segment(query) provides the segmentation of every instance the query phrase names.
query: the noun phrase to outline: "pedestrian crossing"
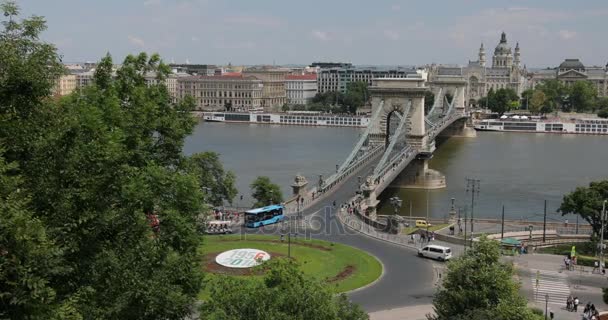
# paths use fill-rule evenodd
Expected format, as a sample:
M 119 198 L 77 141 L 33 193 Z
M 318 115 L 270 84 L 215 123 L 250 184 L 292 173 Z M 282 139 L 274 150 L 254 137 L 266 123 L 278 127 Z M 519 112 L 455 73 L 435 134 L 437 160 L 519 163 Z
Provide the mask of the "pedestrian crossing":
M 548 304 L 557 304 L 565 306 L 568 297 L 571 293 L 569 288 L 567 275 L 558 272 L 545 270 L 531 269 L 531 279 L 534 292 L 534 297 L 535 301 L 545 303 L 548 294 Z

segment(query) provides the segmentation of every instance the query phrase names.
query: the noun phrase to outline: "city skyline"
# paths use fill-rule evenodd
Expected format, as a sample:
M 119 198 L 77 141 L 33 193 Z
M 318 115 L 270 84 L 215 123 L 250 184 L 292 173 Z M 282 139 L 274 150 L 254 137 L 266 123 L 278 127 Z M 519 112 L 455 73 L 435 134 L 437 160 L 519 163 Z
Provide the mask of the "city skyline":
M 258 64 L 305 64 L 315 61 L 345 61 L 360 65 L 371 64 L 384 65 L 463 64 L 476 59 L 477 49 L 482 42 L 489 48 L 494 48 L 501 32 L 506 31 L 509 43 L 522 45 L 522 63 L 530 67 L 554 67 L 566 58 L 579 58 L 587 65 L 605 65 L 608 57 L 600 54 L 608 51 L 608 43 L 602 40 L 602 22 L 608 15 L 608 6 L 600 1 L 587 1 L 584 6 L 564 1 L 510 2 L 507 7 L 502 2 L 468 0 L 455 3 L 388 1 L 373 4 L 364 2 L 308 2 L 303 6 L 276 1 L 250 3 L 245 1 L 218 2 L 207 0 L 172 1 L 164 0 L 140 0 L 123 3 L 113 0 L 102 3 L 88 1 L 60 0 L 51 2 L 36 0 L 21 0 L 20 4 L 25 15 L 36 14 L 46 17 L 49 29 L 43 33 L 43 39 L 56 44 L 65 61 L 96 61 L 108 51 L 120 62 L 127 53 L 158 52 L 167 62 L 253 65 Z

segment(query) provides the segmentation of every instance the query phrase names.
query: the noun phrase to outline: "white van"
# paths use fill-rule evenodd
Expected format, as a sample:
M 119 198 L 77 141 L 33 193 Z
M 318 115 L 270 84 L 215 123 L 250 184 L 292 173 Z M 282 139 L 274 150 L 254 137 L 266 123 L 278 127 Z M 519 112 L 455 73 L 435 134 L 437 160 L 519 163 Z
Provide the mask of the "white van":
M 452 252 L 450 248 L 436 245 L 428 245 L 418 250 L 418 255 L 421 257 L 425 257 L 438 260 L 440 261 L 444 261 L 448 260 L 452 258 Z

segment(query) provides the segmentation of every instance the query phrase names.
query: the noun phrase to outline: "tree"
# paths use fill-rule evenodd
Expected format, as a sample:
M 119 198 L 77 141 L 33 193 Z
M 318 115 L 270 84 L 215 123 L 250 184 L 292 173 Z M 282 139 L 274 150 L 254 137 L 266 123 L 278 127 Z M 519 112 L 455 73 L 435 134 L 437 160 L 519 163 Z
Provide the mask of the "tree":
M 344 294 L 336 296 L 327 286 L 316 280 L 304 275 L 295 261 L 281 258 L 276 258 L 260 266 L 266 273 L 262 281 L 247 280 L 230 277 L 218 277 L 210 283 L 210 299 L 201 305 L 201 316 L 205 319 L 255 320 L 276 319 L 294 320 L 299 319 L 342 320 L 359 320 L 368 319 L 368 315 L 357 305 L 350 302 Z
M 493 93 L 492 95 L 488 94 L 488 98 L 491 103 L 489 106 L 492 111 L 497 113 L 502 114 L 509 111 L 514 108 L 516 103 L 518 103 L 519 99 L 516 92 L 512 89 L 508 88 L 502 88 Z
M 536 87 L 536 90 L 540 90 L 545 94 L 546 98 L 546 106 L 545 111 L 552 110 L 556 110 L 561 108 L 564 102 L 564 98 L 567 94 L 567 90 L 561 82 L 555 79 L 551 79 L 545 81 Z M 546 112 L 540 111 L 543 113 L 548 113 L 552 111 Z
M 572 192 L 564 195 L 562 202 L 558 211 L 562 213 L 562 215 L 571 214 L 577 214 L 591 225 L 595 234 L 599 235 L 601 227 L 601 214 L 603 201 L 608 198 L 608 180 L 591 182 L 588 187 L 578 187 Z M 608 230 L 605 230 L 605 236 L 608 236 Z
M 346 90 L 342 103 L 343 111 L 351 113 L 356 113 L 357 109 L 366 104 L 370 96 L 368 89 L 367 83 L 363 81 L 356 81 L 348 84 Z
M 429 316 L 430 319 L 438 320 L 449 319 L 480 319 L 525 320 L 540 319 L 527 308 L 525 299 L 519 295 L 518 286 L 512 279 L 513 273 L 512 265 L 500 262 L 499 243 L 483 236 L 472 249 L 467 251 L 464 255 L 451 261 L 448 265 L 448 271 L 442 286 L 434 296 L 433 303 L 436 316 Z
M 578 112 L 584 112 L 591 111 L 595 106 L 595 102 L 597 95 L 596 89 L 590 82 L 586 81 L 582 81 L 578 80 L 569 89 L 569 101 L 572 107 Z
M 521 97 L 522 101 L 521 106 L 523 109 L 531 110 L 530 106 L 533 95 L 535 92 L 536 91 L 532 89 L 528 89 L 523 91 Z
M 1 5 L 7 18 L 0 36 L 0 141 L 10 141 L 3 156 L 14 166 L 1 173 L 2 180 L 19 177 L 19 197 L 0 204 L 11 206 L 2 211 L 1 239 L 22 247 L 8 253 L 14 259 L 0 268 L 1 290 L 9 289 L 13 296 L 0 295 L 1 304 L 9 302 L 13 311 L 22 308 L 37 318 L 61 319 L 68 318 L 182 319 L 189 314 L 201 286 L 200 260 L 197 253 L 200 238 L 195 229 L 196 216 L 204 209 L 202 194 L 196 177 L 180 169 L 178 165 L 183 162 L 182 148 L 185 137 L 192 132 L 195 121 L 189 112 L 194 106 L 191 98 L 174 105 L 164 84 L 169 70 L 158 55 L 127 56 L 114 79 L 111 74 L 112 59 L 109 55 L 103 58 L 96 72 L 94 84 L 60 100 L 49 99 L 52 87 L 63 69 L 53 46 L 42 43 L 37 38 L 45 24 L 41 17 L 17 22 L 17 7 L 11 2 Z M 146 86 L 144 76 L 148 72 L 156 73 L 159 85 Z M 160 229 L 152 229 L 148 220 L 153 217 L 160 219 Z M 21 270 L 15 268 L 15 262 L 23 263 Z
M 608 107 L 607 109 L 603 109 L 599 112 L 598 113 L 598 117 L 604 118 L 608 118 Z
M 272 183 L 268 177 L 264 176 L 259 176 L 252 182 L 250 186 L 252 190 L 252 197 L 257 200 L 253 207 L 259 207 L 266 206 L 272 204 L 277 204 L 283 202 L 283 198 L 282 193 L 280 187 L 276 184 Z
M 546 96 L 543 91 L 537 90 L 535 90 L 532 95 L 529 102 L 529 110 L 532 114 L 536 114 L 540 113 L 546 101 Z
M 236 177 L 232 171 L 225 171 L 217 153 L 213 152 L 205 152 L 193 154 L 184 161 L 184 166 L 188 172 L 197 177 L 199 187 L 206 195 L 207 201 L 215 206 L 221 206 L 226 199 L 230 204 L 238 192 L 235 186 Z
M 286 102 L 281 108 L 282 112 L 285 112 L 290 111 L 290 107 Z

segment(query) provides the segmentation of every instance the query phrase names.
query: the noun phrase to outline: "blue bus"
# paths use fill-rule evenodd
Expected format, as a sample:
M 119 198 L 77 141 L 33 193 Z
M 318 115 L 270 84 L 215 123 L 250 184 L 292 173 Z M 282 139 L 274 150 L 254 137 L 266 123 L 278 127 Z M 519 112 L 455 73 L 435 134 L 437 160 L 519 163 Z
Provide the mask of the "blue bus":
M 284 213 L 283 215 L 285 209 L 283 205 L 272 205 L 264 207 L 258 208 L 246 211 L 245 214 L 245 222 L 247 227 L 251 228 L 255 228 L 260 227 L 266 225 L 277 223 L 284 220 Z

